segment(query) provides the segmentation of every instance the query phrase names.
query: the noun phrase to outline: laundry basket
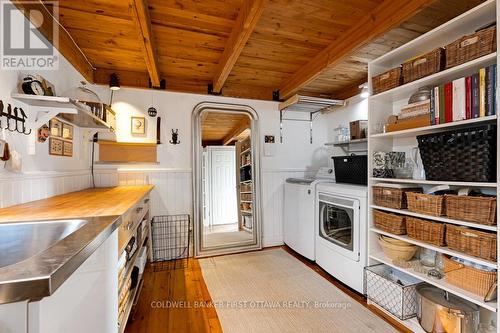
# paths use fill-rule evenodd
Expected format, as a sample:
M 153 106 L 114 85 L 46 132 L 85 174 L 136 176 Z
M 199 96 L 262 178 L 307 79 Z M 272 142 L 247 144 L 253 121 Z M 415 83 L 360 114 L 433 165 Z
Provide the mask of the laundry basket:
M 186 259 L 189 257 L 190 237 L 190 216 L 187 214 L 182 214 L 180 215 L 166 215 L 153 217 L 152 222 L 152 252 L 153 262 L 157 263 L 158 262 L 173 261 L 179 259 Z

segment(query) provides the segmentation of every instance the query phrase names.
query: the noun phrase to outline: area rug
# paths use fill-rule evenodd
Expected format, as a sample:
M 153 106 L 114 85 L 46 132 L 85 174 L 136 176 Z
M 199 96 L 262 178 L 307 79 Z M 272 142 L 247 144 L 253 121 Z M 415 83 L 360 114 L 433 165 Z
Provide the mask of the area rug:
M 261 332 L 351 332 L 355 333 L 374 332 L 388 333 L 397 331 L 390 325 L 347 295 L 308 267 L 282 249 L 272 249 L 263 251 L 201 259 L 200 263 L 204 279 L 209 291 L 223 329 L 224 333 Z

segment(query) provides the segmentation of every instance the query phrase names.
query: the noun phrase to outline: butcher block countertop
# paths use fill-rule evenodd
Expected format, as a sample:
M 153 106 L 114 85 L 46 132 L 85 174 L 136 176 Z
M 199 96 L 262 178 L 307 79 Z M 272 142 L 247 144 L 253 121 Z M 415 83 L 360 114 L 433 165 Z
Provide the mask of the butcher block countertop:
M 106 188 L 99 188 L 82 190 L 22 204 L 0 209 L 0 223 L 8 222 L 53 219 L 65 219 L 91 217 L 114 216 L 125 214 L 129 208 L 135 205 L 139 200 L 150 192 L 154 186 L 150 185 L 145 185 L 141 186 L 121 186 Z

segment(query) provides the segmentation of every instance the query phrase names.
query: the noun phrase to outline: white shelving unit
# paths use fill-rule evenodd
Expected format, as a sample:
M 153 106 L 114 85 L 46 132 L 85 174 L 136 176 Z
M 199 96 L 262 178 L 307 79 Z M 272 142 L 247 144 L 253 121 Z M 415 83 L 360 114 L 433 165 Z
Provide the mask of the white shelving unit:
M 402 106 L 407 104 L 409 97 L 421 87 L 440 85 L 476 72 L 481 68 L 498 62 L 498 53 L 493 53 L 396 88 L 369 97 L 368 126 L 368 139 L 369 175 L 372 176 L 372 162 L 371 157 L 375 151 L 405 151 L 409 157 L 412 148 L 417 146 L 416 136 L 489 123 L 499 123 L 499 117 L 492 116 L 387 133 L 372 133 L 374 128 L 380 128 L 380 124 L 385 124 L 389 115 L 398 114 Z M 430 216 L 411 212 L 404 210 L 381 207 L 373 204 L 372 187 L 378 183 L 415 184 L 426 187 L 444 184 L 460 187 L 471 187 L 500 195 L 500 188 L 497 182 L 491 183 L 444 181 L 432 181 L 413 179 L 386 179 L 369 177 L 369 204 L 368 217 L 369 221 L 368 244 L 369 265 L 382 263 L 476 304 L 486 311 L 497 312 L 497 318 L 500 319 L 497 302 L 484 302 L 483 298 L 448 283 L 444 279 L 438 280 L 430 278 L 426 275 L 409 268 L 402 268 L 395 265 L 386 257 L 378 243 L 378 236 L 382 234 L 446 254 L 466 259 L 481 264 L 498 269 L 497 263 L 470 256 L 444 247 L 438 247 L 412 239 L 405 235 L 400 236 L 391 234 L 375 228 L 373 222 L 373 210 L 377 209 L 389 212 L 407 215 L 439 222 L 470 227 L 485 231 L 498 233 L 498 226 L 487 226 L 465 221 L 456 220 L 441 216 Z M 375 60 L 368 64 L 369 89 L 373 91 L 370 78 L 398 66 L 411 58 L 448 44 L 465 35 L 472 33 L 479 28 L 497 20 L 500 13 L 496 0 L 489 0 L 448 22 Z M 423 331 L 415 320 L 401 321 L 393 316 L 393 318 L 413 331 Z M 496 162 L 499 170 L 500 163 Z M 496 141 L 500 143 L 498 136 Z

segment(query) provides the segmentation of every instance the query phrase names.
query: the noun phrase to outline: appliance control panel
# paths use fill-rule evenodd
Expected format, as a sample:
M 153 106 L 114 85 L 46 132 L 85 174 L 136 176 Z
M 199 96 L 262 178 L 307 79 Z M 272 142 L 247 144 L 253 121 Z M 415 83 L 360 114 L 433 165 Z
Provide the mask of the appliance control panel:
M 318 171 L 315 177 L 317 179 L 329 179 L 333 181 L 335 180 L 335 174 L 333 168 L 327 167 L 321 167 Z

